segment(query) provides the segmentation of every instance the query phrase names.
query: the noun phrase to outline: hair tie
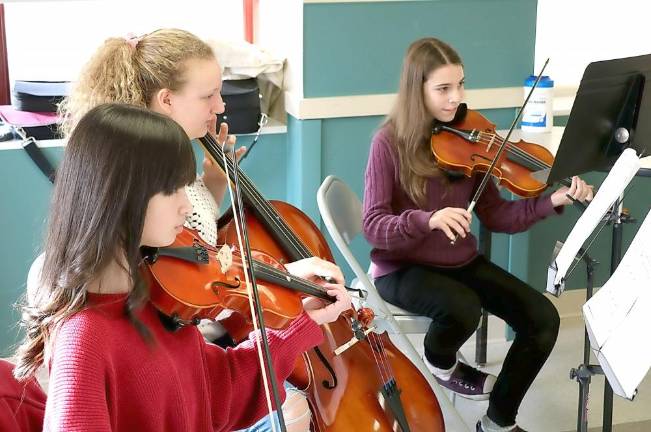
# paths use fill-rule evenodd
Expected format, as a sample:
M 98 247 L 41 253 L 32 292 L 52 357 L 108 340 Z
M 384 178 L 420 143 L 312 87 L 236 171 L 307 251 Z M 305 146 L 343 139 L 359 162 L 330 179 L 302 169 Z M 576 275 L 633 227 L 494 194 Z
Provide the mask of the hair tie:
M 136 35 L 132 33 L 128 33 L 124 38 L 127 43 L 128 44 L 129 44 L 132 49 L 135 50 L 139 42 L 141 41 L 142 37 L 136 36 Z

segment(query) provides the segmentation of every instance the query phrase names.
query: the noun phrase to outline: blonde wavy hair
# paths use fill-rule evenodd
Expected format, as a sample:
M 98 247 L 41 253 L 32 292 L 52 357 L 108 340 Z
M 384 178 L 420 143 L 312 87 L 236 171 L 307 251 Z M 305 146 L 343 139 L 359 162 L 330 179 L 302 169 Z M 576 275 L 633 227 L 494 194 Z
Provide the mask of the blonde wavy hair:
M 115 102 L 147 107 L 158 90 L 165 88 L 175 91 L 181 89 L 184 84 L 185 69 L 188 59 L 214 59 L 215 55 L 211 47 L 195 35 L 183 30 L 170 28 L 157 30 L 138 38 L 109 38 L 98 49 L 82 70 L 68 97 L 59 105 L 59 113 L 62 119 L 61 132 L 65 137 L 69 136 L 80 119 L 91 109 L 101 104 Z
M 450 64 L 463 66 L 460 56 L 454 49 L 444 42 L 435 38 L 423 38 L 412 43 L 407 50 L 402 69 L 398 95 L 392 110 L 384 122 L 393 136 L 399 160 L 399 179 L 402 187 L 413 202 L 424 208 L 426 204 L 428 178 L 442 175 L 431 152 L 429 144 L 431 135 L 432 117 L 425 104 L 423 86 L 431 72 L 442 66 Z

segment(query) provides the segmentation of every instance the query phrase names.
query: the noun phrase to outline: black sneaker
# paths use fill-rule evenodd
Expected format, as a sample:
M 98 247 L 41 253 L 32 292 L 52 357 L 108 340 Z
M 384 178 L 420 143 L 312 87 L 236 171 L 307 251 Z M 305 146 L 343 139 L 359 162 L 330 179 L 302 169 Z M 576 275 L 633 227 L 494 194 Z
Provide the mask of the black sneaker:
M 477 422 L 476 427 L 476 432 L 484 432 L 484 430 L 481 425 L 481 420 Z M 526 432 L 525 430 L 516 425 L 515 428 L 508 432 Z
M 434 377 L 441 386 L 450 390 L 465 398 L 479 401 L 488 399 L 496 380 L 495 376 L 476 369 L 468 365 L 458 361 L 456 367 L 448 380 L 444 380 L 434 375 Z M 427 367 L 432 366 L 429 362 L 425 361 Z

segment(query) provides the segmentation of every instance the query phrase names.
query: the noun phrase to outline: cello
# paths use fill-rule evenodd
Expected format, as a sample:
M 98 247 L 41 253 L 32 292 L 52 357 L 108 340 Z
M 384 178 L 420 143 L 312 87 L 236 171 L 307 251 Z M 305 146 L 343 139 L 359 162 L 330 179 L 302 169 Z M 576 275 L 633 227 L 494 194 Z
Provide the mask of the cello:
M 387 334 L 370 333 L 366 337 L 357 330 L 354 314 L 343 314 L 336 321 L 321 326 L 326 339 L 320 346 L 302 355 L 288 381 L 306 393 L 312 412 L 312 427 L 314 431 L 347 432 L 352 430 L 440 432 L 445 430 L 442 412 L 433 390 L 419 371 L 391 342 Z M 205 150 L 224 171 L 229 172 L 236 170 L 240 179 L 249 234 L 252 248 L 266 253 L 283 264 L 314 256 L 334 262 L 332 254 L 322 234 L 311 220 L 297 208 L 280 201 L 267 201 L 248 178 L 230 158 L 223 159 L 223 152 L 213 137 L 208 135 L 200 140 Z M 220 221 L 218 243 L 228 244 L 236 242 L 236 233 L 228 213 Z M 238 323 L 222 322 L 236 340 L 243 336 L 242 332 L 238 335 L 231 332 L 234 328 L 249 330 L 243 319 Z M 342 352 L 336 350 L 354 340 L 358 341 Z

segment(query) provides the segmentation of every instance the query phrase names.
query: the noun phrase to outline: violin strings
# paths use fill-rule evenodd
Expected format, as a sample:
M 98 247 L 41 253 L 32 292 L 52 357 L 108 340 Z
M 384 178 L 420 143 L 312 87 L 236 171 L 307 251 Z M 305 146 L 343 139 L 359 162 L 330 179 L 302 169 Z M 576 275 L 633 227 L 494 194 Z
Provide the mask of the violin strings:
M 524 159 L 530 163 L 534 166 L 539 169 L 545 169 L 551 167 L 543 161 L 528 153 L 523 150 L 518 148 L 515 143 L 509 142 L 506 145 L 507 150 L 510 150 L 512 154 L 514 154 Z M 499 146 L 504 142 L 503 138 L 496 134 L 490 134 L 483 132 L 478 133 L 480 137 L 478 141 L 479 142 L 487 145 L 491 144 L 491 141 L 496 142 Z
M 311 289 L 318 292 L 322 295 L 327 295 L 327 291 L 324 287 L 313 282 L 290 274 L 285 269 L 279 269 L 271 265 L 265 263 L 259 260 L 254 259 L 253 264 L 254 269 L 266 282 L 274 282 L 274 279 L 281 279 L 300 287 L 300 288 L 291 287 L 292 289 L 299 290 L 302 288 L 304 290 Z M 207 245 L 206 249 L 214 253 L 218 252 L 217 248 Z M 264 279 L 266 277 L 269 279 Z
M 523 150 L 518 148 L 514 143 L 510 142 L 506 144 L 507 150 L 511 149 L 511 153 L 516 155 L 526 160 L 533 165 L 540 169 L 549 168 L 550 166 L 543 161 L 528 153 Z M 477 141 L 484 144 L 490 144 L 490 140 L 488 143 L 486 140 L 488 138 L 481 138 Z M 490 136 L 497 136 L 500 145 L 504 142 L 503 138 L 493 134 L 487 134 Z M 487 135 L 484 133 L 480 133 L 480 135 Z
M 280 224 L 275 222 L 283 220 L 271 207 L 266 200 L 263 199 L 252 184 L 252 183 L 245 173 L 235 166 L 235 162 L 225 156 L 225 152 L 220 148 L 216 146 L 216 140 L 210 135 L 206 135 L 207 140 L 211 142 L 213 150 L 218 154 L 221 153 L 227 174 L 227 178 L 229 178 L 228 173 L 237 170 L 238 174 L 241 178 L 240 183 L 243 189 L 257 202 L 258 206 L 257 208 L 262 210 L 267 218 L 267 220 L 275 224 L 280 230 L 285 232 L 285 237 L 296 246 L 297 249 L 301 248 L 304 249 L 304 247 L 293 240 L 293 236 L 287 235 L 290 231 L 286 224 Z M 274 218 L 273 216 L 274 212 L 278 217 Z
M 308 280 L 291 275 L 284 271 L 275 268 L 269 265 L 256 261 L 254 264 L 254 268 L 258 268 L 259 272 L 263 279 L 266 276 L 270 278 L 283 279 L 289 282 L 294 282 L 295 284 L 310 288 L 316 291 L 318 291 L 322 294 L 326 294 L 326 289 L 320 285 L 314 283 Z

